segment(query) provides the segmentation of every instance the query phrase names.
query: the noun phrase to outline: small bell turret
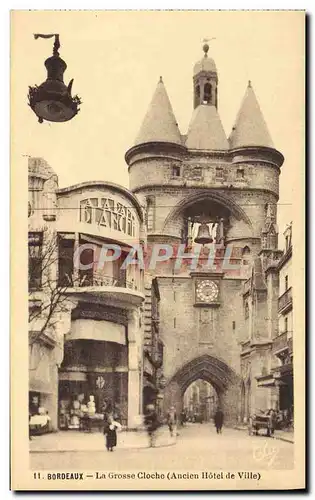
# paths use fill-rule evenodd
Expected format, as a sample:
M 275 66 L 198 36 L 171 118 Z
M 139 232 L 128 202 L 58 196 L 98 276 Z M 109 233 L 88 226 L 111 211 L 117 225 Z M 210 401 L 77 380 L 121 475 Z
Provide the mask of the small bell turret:
M 39 86 L 29 87 L 29 95 L 28 93 L 29 104 L 41 123 L 45 120 L 53 122 L 64 122 L 73 118 L 79 111 L 78 107 L 81 103 L 80 99 L 77 95 L 72 97 L 71 93 L 73 81 L 73 78 L 69 83 L 67 87 L 63 80 L 63 75 L 67 67 L 66 63 L 59 56 L 58 48 L 60 47 L 59 34 L 48 35 L 36 34 L 34 39 L 41 38 L 50 38 L 55 37 L 53 56 L 49 57 L 45 62 L 45 66 L 47 70 L 47 80 Z

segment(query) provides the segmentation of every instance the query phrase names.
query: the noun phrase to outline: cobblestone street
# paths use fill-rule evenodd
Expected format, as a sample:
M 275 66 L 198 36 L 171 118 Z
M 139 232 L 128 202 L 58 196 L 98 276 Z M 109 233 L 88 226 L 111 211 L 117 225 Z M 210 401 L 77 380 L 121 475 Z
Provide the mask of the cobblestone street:
M 118 445 L 113 453 L 108 453 L 105 448 L 103 435 L 99 433 L 81 435 L 77 432 L 71 439 L 73 446 L 62 451 L 61 440 L 57 435 L 35 437 L 31 444 L 33 451 L 30 455 L 30 463 L 32 470 L 69 471 L 77 470 L 94 471 L 139 471 L 186 470 L 190 471 L 203 470 L 242 470 L 246 471 L 292 469 L 294 465 L 294 444 L 276 439 L 268 438 L 263 435 L 255 436 L 250 436 L 244 431 L 224 427 L 222 435 L 217 435 L 212 424 L 192 424 L 179 430 L 176 443 L 169 440 L 165 428 L 161 433 L 156 448 L 147 448 L 147 436 L 142 433 L 122 433 L 118 435 Z M 49 437 L 50 445 L 46 447 L 46 451 L 39 451 L 38 440 Z M 56 441 L 55 451 L 48 451 L 53 449 L 51 439 Z M 75 445 L 78 451 L 74 451 Z

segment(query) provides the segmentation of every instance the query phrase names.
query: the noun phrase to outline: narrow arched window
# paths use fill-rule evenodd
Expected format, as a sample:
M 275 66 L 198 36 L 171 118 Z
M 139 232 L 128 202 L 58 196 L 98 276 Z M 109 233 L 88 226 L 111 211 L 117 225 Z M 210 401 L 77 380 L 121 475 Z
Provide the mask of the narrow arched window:
M 200 103 L 200 86 L 198 85 L 196 85 L 195 90 L 195 95 L 194 99 L 195 99 L 194 107 L 197 107 Z
M 268 204 L 267 202 L 264 206 L 264 211 L 265 219 L 267 217 L 268 209 Z
M 247 246 L 245 246 L 242 250 L 242 261 L 243 265 L 247 265 L 249 264 L 250 252 L 250 248 Z
M 243 257 L 250 254 L 250 248 L 247 246 L 245 246 L 242 250 L 242 255 Z
M 204 87 L 204 99 L 203 99 L 205 104 L 210 104 L 212 99 L 211 100 L 212 94 L 212 87 L 210 83 L 206 83 Z

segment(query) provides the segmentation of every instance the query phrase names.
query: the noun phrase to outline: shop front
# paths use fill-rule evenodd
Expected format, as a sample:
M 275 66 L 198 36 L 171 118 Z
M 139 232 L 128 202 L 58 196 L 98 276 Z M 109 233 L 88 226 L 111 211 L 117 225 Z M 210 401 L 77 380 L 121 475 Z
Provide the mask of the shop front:
M 275 382 L 279 389 L 279 410 L 281 413 L 284 426 L 293 426 L 294 418 L 294 400 L 293 393 L 294 395 L 293 384 L 293 365 L 291 361 L 281 366 L 274 372 Z
M 110 321 L 85 318 L 79 318 L 72 321 L 70 333 L 65 337 L 64 358 L 59 371 L 59 429 L 80 429 L 87 416 L 92 424 L 101 425 L 105 408 L 109 405 L 113 407 L 123 425 L 127 425 L 128 413 L 128 351 L 126 329 L 124 325 Z M 80 309 L 79 316 L 84 312 Z

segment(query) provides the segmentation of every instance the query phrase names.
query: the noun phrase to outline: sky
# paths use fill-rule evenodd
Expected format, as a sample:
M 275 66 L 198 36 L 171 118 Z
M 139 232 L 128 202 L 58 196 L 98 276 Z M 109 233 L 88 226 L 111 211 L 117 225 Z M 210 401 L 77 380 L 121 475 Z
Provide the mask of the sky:
M 11 35 L 11 159 L 23 178 L 27 179 L 27 157 L 32 156 L 45 158 L 58 175 L 60 187 L 91 180 L 106 180 L 128 186 L 128 171 L 123 155 L 133 144 L 160 76 L 163 80 L 182 134 L 186 133 L 193 109 L 192 77 L 193 65 L 203 56 L 202 39 L 216 37 L 210 44 L 209 56 L 214 58 L 219 74 L 219 114 L 228 137 L 250 79 L 276 148 L 284 155 L 285 159 L 280 178 L 280 195 L 278 213 L 278 223 L 280 234 L 294 217 L 296 192 L 304 167 L 304 13 L 291 11 L 259 12 L 178 11 L 174 12 L 127 11 L 17 11 L 12 14 Z M 82 98 L 80 113 L 67 123 L 38 123 L 35 115 L 27 104 L 28 85 L 41 84 L 46 78 L 44 60 L 52 54 L 53 40 L 34 39 L 33 33 L 60 33 L 60 54 L 68 66 L 64 76 L 66 85 L 74 77 L 73 92 Z

